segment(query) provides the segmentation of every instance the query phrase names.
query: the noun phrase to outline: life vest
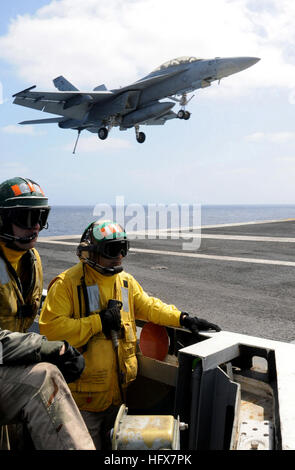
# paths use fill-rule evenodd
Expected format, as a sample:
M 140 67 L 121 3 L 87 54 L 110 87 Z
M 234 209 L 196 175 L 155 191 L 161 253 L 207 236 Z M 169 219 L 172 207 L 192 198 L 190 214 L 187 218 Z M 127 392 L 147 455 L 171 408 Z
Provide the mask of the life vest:
M 43 275 L 40 257 L 36 249 L 28 250 L 23 256 L 21 260 L 22 264 L 22 281 L 0 248 L 0 328 L 20 332 L 26 332 L 33 322 L 38 312 L 41 300 L 43 285 Z
M 144 292 L 142 288 L 133 276 L 123 271 L 113 276 L 104 276 L 85 264 L 80 262 L 52 280 L 48 288 L 48 294 L 43 306 L 39 321 L 40 333 L 45 335 L 49 340 L 65 340 L 82 352 L 85 359 L 86 366 L 80 378 L 69 386 L 80 410 L 99 412 L 105 410 L 111 405 L 119 405 L 121 401 L 118 378 L 121 380 L 123 391 L 136 378 L 137 372 L 136 345 L 136 329 L 135 318 L 163 325 L 178 326 L 181 312 L 173 305 L 168 305 Z M 121 312 L 121 327 L 118 350 L 119 362 L 119 372 L 116 363 L 116 356 L 111 339 L 106 337 L 102 332 L 102 327 L 99 312 L 107 308 L 109 299 L 115 299 L 124 303 Z
M 121 273 L 110 278 L 99 274 L 80 263 L 66 272 L 71 277 L 71 288 L 73 307 L 73 319 L 83 318 L 97 313 L 108 305 L 104 303 L 111 298 L 122 301 L 123 305 L 121 312 L 121 330 L 119 334 L 118 356 L 119 360 L 119 372 L 117 369 L 115 353 L 111 338 L 107 338 L 102 331 L 96 334 L 82 347 L 78 348 L 85 358 L 85 368 L 80 378 L 69 386 L 80 409 L 91 411 L 101 411 L 107 408 L 112 404 L 120 404 L 121 400 L 119 383 L 125 390 L 129 383 L 136 379 L 137 373 L 136 344 L 136 329 L 132 297 L 132 286 L 128 282 L 128 273 Z M 48 291 L 56 279 L 63 277 L 62 273 L 49 284 Z M 106 291 L 112 295 L 106 300 Z M 98 282 L 94 282 L 93 275 L 98 277 Z M 103 305 L 100 298 L 105 298 Z

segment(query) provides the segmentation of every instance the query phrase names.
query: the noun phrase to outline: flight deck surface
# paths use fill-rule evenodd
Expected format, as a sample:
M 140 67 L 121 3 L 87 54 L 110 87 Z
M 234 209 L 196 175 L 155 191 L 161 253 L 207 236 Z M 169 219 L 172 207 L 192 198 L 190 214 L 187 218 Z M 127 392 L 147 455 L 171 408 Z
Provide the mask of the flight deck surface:
M 132 239 L 130 252 L 123 262 L 125 270 L 134 276 L 147 293 L 161 299 L 165 302 L 174 304 L 180 309 L 218 324 L 223 330 L 280 341 L 290 342 L 295 340 L 295 219 L 235 224 L 202 227 L 200 247 L 195 251 L 183 250 L 183 244 L 198 240 L 197 230 L 191 239 L 187 238 L 172 239 L 169 233 L 164 239 Z M 76 249 L 80 235 L 71 235 L 46 237 L 46 231 L 38 239 L 37 247 L 42 259 L 44 274 L 44 288 L 46 289 L 51 279 L 77 262 Z

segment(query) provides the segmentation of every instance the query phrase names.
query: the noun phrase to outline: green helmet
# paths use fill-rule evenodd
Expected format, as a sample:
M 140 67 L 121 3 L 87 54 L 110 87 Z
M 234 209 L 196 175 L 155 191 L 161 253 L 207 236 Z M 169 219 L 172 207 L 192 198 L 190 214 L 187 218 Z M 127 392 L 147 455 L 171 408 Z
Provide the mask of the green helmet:
M 16 177 L 7 180 L 0 184 L 0 208 L 22 207 L 33 208 L 39 208 L 48 207 L 48 199 L 38 184 L 31 180 L 20 177 Z
M 29 238 L 20 239 L 14 236 L 12 230 L 12 224 L 25 228 L 33 228 L 38 222 L 41 231 L 46 226 L 48 216 L 50 209 L 48 205 L 48 199 L 38 184 L 28 178 L 14 177 L 3 182 L 0 186 L 0 238 L 9 241 L 13 241 L 17 240 L 26 243 Z
M 87 226 L 81 238 L 79 246 L 77 248 L 77 255 L 81 260 L 92 267 L 92 268 L 105 275 L 115 275 L 123 270 L 123 266 L 109 267 L 104 267 L 99 264 L 99 256 L 109 259 L 115 259 L 121 255 L 125 257 L 127 255 L 129 248 L 129 242 L 127 239 L 127 235 L 123 227 L 117 223 L 109 220 L 105 221 L 98 220 L 98 221 L 92 223 Z

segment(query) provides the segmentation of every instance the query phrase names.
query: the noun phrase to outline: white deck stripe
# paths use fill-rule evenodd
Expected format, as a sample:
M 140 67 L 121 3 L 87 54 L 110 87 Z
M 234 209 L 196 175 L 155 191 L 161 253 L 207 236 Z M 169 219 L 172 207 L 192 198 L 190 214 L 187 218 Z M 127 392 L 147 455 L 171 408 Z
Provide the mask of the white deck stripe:
M 170 256 L 176 256 L 193 258 L 210 259 L 221 261 L 242 262 L 249 263 L 264 264 L 273 265 L 288 266 L 295 267 L 295 262 L 288 261 L 274 260 L 263 259 L 253 258 L 246 258 L 225 256 L 211 255 L 201 254 L 189 252 L 182 252 L 159 250 L 147 249 L 135 248 L 131 248 L 130 251 L 133 252 L 152 254 L 158 254 Z M 77 243 L 73 242 L 69 242 L 49 240 L 44 240 L 43 238 L 43 242 L 53 244 L 69 245 L 73 246 L 77 246 Z
M 141 249 L 131 248 L 130 251 L 146 253 L 167 255 L 172 256 L 178 256 L 195 258 L 212 259 L 220 261 L 228 261 L 241 262 L 263 264 L 277 265 L 288 266 L 295 266 L 295 262 L 284 261 L 276 260 L 258 259 L 254 258 L 247 258 L 233 257 L 213 255 L 208 255 L 195 253 L 166 251 L 157 250 Z
M 182 252 L 134 248 L 129 251 L 134 252 L 156 254 L 205 259 L 211 259 L 219 261 L 241 262 L 259 264 L 277 265 L 295 267 L 295 262 L 279 260 L 273 260 L 253 258 L 233 257 L 228 256 L 208 255 L 182 251 Z M 194 233 L 180 233 L 179 239 L 200 238 L 245 241 L 268 242 L 295 243 L 295 238 L 279 237 L 250 236 L 236 235 L 210 234 Z M 64 235 L 60 236 L 39 237 L 39 242 L 44 243 L 59 244 L 73 246 L 77 246 L 77 242 L 68 242 L 62 240 L 71 239 L 76 239 L 80 240 L 80 235 Z M 225 224 L 204 226 L 201 229 L 210 228 L 227 227 L 245 225 L 251 225 L 294 221 L 295 219 L 283 219 L 279 220 L 271 220 L 252 222 Z M 169 230 L 160 230 L 161 233 L 174 232 L 168 229 Z M 154 231 L 150 231 L 149 234 L 160 234 Z M 199 230 L 201 227 L 193 227 Z M 138 236 L 142 232 L 137 232 Z
M 166 229 L 152 230 L 132 232 L 128 232 L 128 235 L 134 235 L 151 237 L 154 236 L 158 237 L 164 234 L 178 237 L 173 239 L 201 238 L 230 240 L 245 241 L 268 242 L 295 243 L 295 237 L 278 237 L 235 235 L 202 233 L 202 230 L 212 228 L 233 227 L 249 225 L 266 224 L 270 223 L 293 222 L 295 221 L 295 219 L 290 218 L 288 219 L 270 220 L 246 222 L 224 224 L 201 226 L 203 227 L 198 226 L 189 228 L 174 229 Z M 66 235 L 43 237 L 39 237 L 39 242 L 50 242 L 52 243 L 59 240 L 74 239 L 80 240 L 81 235 Z M 188 230 L 194 230 L 198 233 L 192 233 Z M 73 243 L 67 242 L 63 242 L 70 245 Z
M 258 236 L 236 235 L 211 234 L 197 233 L 185 233 L 179 232 L 177 239 L 174 232 L 174 240 L 179 239 L 179 240 L 195 238 L 199 238 L 227 240 L 247 241 L 264 242 L 294 243 L 295 243 L 295 237 L 272 237 Z M 72 245 L 73 244 L 77 244 L 81 236 L 77 236 L 71 235 L 73 236 L 39 237 L 38 241 L 45 243 L 59 243 Z M 155 236 L 155 238 L 147 238 L 151 240 L 158 238 L 160 239 L 168 239 L 169 234 L 164 238 L 163 233 L 153 232 L 136 232 L 137 235 L 140 236 L 144 235 L 150 237 Z M 62 241 L 67 239 L 77 239 L 77 243 Z
M 197 237 L 212 239 L 238 240 L 243 241 L 269 242 L 291 243 L 295 243 L 295 238 L 285 237 L 273 237 L 257 236 L 235 235 L 210 234 L 203 234 L 203 233 L 199 235 L 197 234 L 191 234 L 184 237 L 189 239 L 189 235 L 192 238 L 199 238 Z M 181 238 L 183 238 L 183 234 L 181 234 Z
M 172 233 L 172 239 L 176 240 L 177 239 L 181 240 L 186 239 L 197 239 L 199 238 L 227 240 L 247 241 L 264 242 L 268 242 L 291 243 L 295 243 L 295 238 L 287 237 L 272 237 L 244 235 L 232 235 L 200 233 L 188 233 L 181 232 L 177 233 Z M 164 232 L 136 232 L 138 236 L 145 235 L 151 240 L 157 237 L 152 238 L 153 235 L 158 235 L 158 239 L 168 239 L 169 233 L 164 236 Z

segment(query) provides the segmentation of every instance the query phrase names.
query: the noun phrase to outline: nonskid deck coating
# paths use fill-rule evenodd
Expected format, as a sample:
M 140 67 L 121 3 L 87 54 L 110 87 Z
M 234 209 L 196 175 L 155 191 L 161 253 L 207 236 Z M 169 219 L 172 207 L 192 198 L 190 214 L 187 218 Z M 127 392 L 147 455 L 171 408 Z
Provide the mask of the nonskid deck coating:
M 148 239 L 132 240 L 130 253 L 124 260 L 124 269 L 132 274 L 148 293 L 193 314 L 207 319 L 219 324 L 224 330 L 289 342 L 295 339 L 294 315 L 295 303 L 295 245 L 295 220 L 282 220 L 209 227 L 203 228 L 201 235 L 201 247 L 196 251 L 184 251 L 181 246 L 188 239 Z M 77 262 L 76 248 L 81 235 L 65 236 L 40 237 L 37 246 L 43 262 L 45 287 L 53 277 Z

